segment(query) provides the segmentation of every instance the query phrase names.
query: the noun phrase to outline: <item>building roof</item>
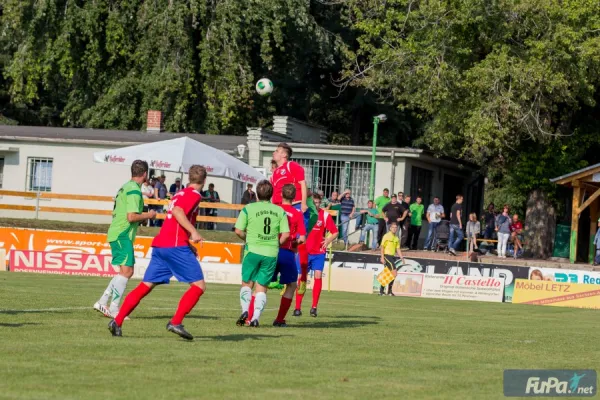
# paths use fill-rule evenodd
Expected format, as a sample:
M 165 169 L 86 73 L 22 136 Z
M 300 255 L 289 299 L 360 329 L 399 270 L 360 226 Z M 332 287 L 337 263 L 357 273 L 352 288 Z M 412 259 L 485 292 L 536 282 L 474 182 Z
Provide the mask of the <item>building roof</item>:
M 21 141 L 26 140 L 41 141 L 120 145 L 124 146 L 187 137 L 223 151 L 234 151 L 239 144 L 247 144 L 247 136 L 193 134 L 180 134 L 167 132 L 155 133 L 136 131 L 91 129 L 81 128 L 44 127 L 28 126 L 16 126 L 0 125 L 0 140 L 10 140 Z
M 550 179 L 551 182 L 559 184 L 565 184 L 569 185 L 572 181 L 585 178 L 593 175 L 600 172 L 600 163 L 569 173 L 565 175 L 560 176 L 556 178 Z

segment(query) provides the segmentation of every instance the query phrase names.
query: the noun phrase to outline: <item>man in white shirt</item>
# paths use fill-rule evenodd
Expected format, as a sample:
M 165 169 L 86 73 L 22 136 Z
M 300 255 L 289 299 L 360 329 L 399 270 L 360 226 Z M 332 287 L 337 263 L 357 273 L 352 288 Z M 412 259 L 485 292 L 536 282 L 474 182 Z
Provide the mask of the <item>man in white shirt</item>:
M 154 197 L 154 188 L 151 183 L 149 179 L 148 179 L 142 184 L 141 189 L 142 196 L 144 200 L 145 201 L 146 200 Z M 151 220 L 148 220 L 141 223 L 147 226 L 151 226 Z M 145 204 L 144 203 L 143 212 L 147 212 L 149 210 L 149 206 Z
M 434 203 L 429 205 L 428 209 L 427 207 L 426 217 L 429 223 L 428 232 L 424 247 L 424 251 L 429 251 L 434 246 L 435 240 L 435 230 L 439 224 L 441 220 L 445 217 L 444 207 L 440 203 L 439 197 L 434 197 Z

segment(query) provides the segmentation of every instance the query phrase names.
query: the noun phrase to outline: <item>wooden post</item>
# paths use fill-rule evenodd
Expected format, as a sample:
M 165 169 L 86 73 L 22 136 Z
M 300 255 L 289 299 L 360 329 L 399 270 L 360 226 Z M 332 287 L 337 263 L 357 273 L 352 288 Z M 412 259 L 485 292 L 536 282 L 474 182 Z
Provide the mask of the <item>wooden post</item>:
M 593 264 L 596 251 L 596 248 L 594 244 L 594 239 L 598 223 L 599 213 L 599 204 L 600 200 L 596 200 L 590 204 L 590 235 L 589 258 L 589 263 Z
M 577 258 L 577 245 L 579 222 L 579 215 L 578 211 L 581 201 L 581 189 L 578 181 L 573 181 L 572 184 L 573 188 L 572 209 L 571 235 L 570 238 L 570 263 L 575 263 Z

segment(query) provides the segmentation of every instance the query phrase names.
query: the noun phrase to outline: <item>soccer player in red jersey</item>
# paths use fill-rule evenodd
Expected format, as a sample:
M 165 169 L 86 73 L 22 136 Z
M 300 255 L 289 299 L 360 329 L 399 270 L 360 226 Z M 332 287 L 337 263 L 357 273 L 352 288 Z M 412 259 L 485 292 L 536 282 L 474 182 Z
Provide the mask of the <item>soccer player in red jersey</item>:
M 273 325 L 277 327 L 287 327 L 285 318 L 290 307 L 297 287 L 296 281 L 297 277 L 296 250 L 298 245 L 303 244 L 306 240 L 306 232 L 303 215 L 300 211 L 293 207 L 292 203 L 296 195 L 296 188 L 291 184 L 285 184 L 282 191 L 283 203 L 281 206 L 287 215 L 290 232 L 289 238 L 280 248 L 278 256 L 277 266 L 273 281 L 277 281 L 277 275 L 280 275 L 279 282 L 286 286 L 285 291 L 281 299 L 279 311 Z
M 319 211 L 317 221 L 308 235 L 306 245 L 308 253 L 308 268 L 314 272 L 314 284 L 312 293 L 313 297 L 312 307 L 310 311 L 310 316 L 317 317 L 317 307 L 322 288 L 322 273 L 325 263 L 325 255 L 328 247 L 337 237 L 339 233 L 335 222 L 330 214 L 324 210 L 320 209 L 321 200 L 321 196 L 317 194 L 313 194 L 313 200 L 316 207 Z M 296 295 L 296 307 L 293 314 L 295 316 L 301 316 L 301 306 L 303 298 L 303 294 L 298 291 Z M 326 232 L 330 232 L 330 236 L 326 237 Z M 298 274 L 302 273 L 299 269 Z
M 153 249 L 150 263 L 146 271 L 142 282 L 130 293 L 126 297 L 119 313 L 109 324 L 109 329 L 113 336 L 122 336 L 121 327 L 125 318 L 133 311 L 144 297 L 149 294 L 156 285 L 167 284 L 174 275 L 179 282 L 189 283 L 190 287 L 181 298 L 176 313 L 167 325 L 167 330 L 187 340 L 193 340 L 193 336 L 185 330 L 182 324 L 183 319 L 195 306 L 204 292 L 206 287 L 201 267 L 197 259 L 196 250 L 189 242 L 197 243 L 204 240 L 196 230 L 194 226 L 198 212 L 198 206 L 202 198 L 200 193 L 206 179 L 207 173 L 204 167 L 194 164 L 189 170 L 189 184 L 187 188 L 177 193 L 170 202 L 166 218 L 159 233 L 152 242 Z
M 273 153 L 273 160 L 277 166 L 271 178 L 271 182 L 274 188 L 274 192 L 272 200 L 274 204 L 281 205 L 283 200 L 282 193 L 284 185 L 289 184 L 293 184 L 296 190 L 296 194 L 293 203 L 294 207 L 302 212 L 304 217 L 304 225 L 308 230 L 310 217 L 310 211 L 307 203 L 308 193 L 304 168 L 294 161 L 289 161 L 292 155 L 292 148 L 286 143 L 280 143 Z M 303 294 L 306 289 L 306 273 L 308 266 L 308 255 L 305 244 L 299 244 L 297 249 L 300 267 L 305 273 L 301 274 L 300 285 L 298 291 Z

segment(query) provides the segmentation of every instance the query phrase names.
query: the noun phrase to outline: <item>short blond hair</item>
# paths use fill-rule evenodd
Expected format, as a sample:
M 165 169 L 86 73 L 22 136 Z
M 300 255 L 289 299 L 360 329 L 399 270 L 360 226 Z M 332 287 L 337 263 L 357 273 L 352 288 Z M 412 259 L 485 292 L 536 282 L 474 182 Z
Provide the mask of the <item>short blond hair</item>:
M 193 184 L 204 184 L 207 176 L 207 172 L 205 167 L 200 165 L 194 165 L 192 166 L 191 166 L 188 172 L 189 178 L 189 182 Z

